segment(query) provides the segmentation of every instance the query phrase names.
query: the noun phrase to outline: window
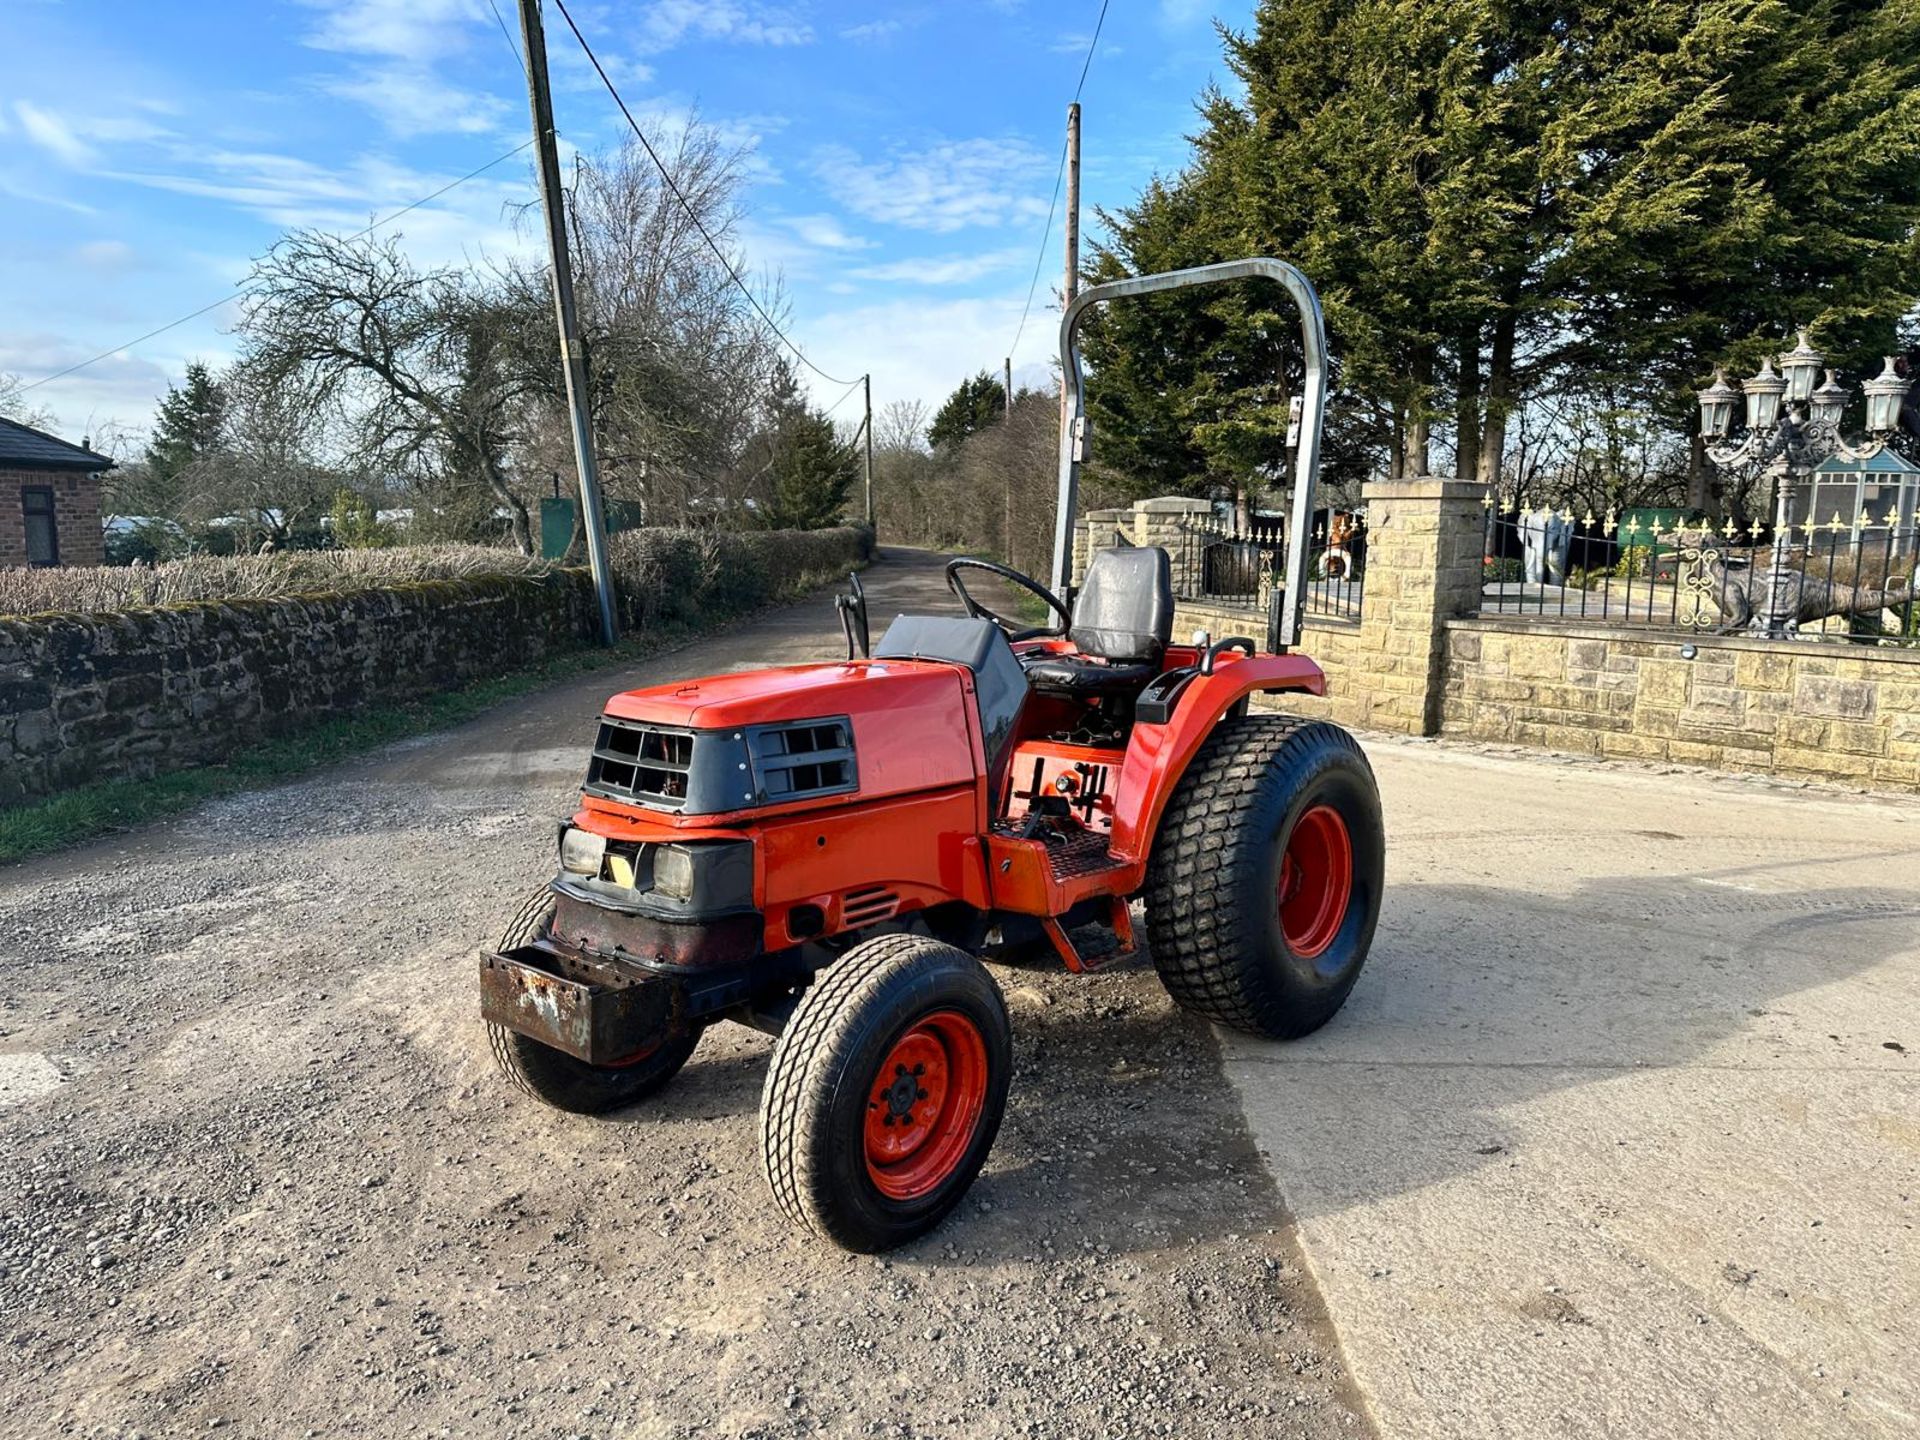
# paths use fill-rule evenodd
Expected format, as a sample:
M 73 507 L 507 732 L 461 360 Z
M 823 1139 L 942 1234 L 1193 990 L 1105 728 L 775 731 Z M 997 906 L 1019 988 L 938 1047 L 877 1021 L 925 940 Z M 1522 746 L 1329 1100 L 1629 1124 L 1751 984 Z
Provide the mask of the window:
M 54 566 L 59 564 L 58 540 L 54 490 L 50 487 L 24 487 L 21 492 L 28 564 L 36 566 Z

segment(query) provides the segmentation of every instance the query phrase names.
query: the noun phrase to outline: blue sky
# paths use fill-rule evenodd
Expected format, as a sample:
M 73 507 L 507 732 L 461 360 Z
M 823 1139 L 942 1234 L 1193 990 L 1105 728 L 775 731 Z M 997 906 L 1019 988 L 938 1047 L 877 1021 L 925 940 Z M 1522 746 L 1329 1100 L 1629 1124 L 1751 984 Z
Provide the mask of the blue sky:
M 529 134 L 523 78 L 486 0 L 6 0 L 0 124 L 0 369 L 31 382 L 230 293 L 256 256 L 289 226 L 355 231 L 520 144 Z M 745 258 L 754 275 L 782 277 L 797 342 L 830 374 L 874 373 L 875 399 L 939 399 L 966 373 L 996 366 L 1015 335 L 1053 185 L 1067 105 L 1099 7 L 1098 0 L 768 4 L 753 0 L 580 0 L 571 7 L 644 124 L 676 124 L 693 110 L 749 153 Z M 1181 165 L 1201 88 L 1225 78 L 1213 19 L 1244 26 L 1252 5 L 1184 0 L 1113 0 L 1084 95 L 1085 205 L 1124 203 L 1152 173 Z M 74 439 L 113 423 L 143 429 L 157 397 L 190 359 L 229 357 L 234 306 L 229 305 L 29 395 Z M 538 247 L 538 229 L 512 213 L 533 191 L 526 155 L 509 160 L 394 225 L 422 263 L 450 263 Z M 558 128 L 568 142 L 591 150 L 616 143 L 625 127 L 548 3 Z M 1029 321 L 1015 355 L 1017 376 L 1044 377 L 1055 322 L 1044 311 Z M 1057 220 L 1035 307 L 1048 306 L 1059 264 Z M 514 0 L 496 1 L 517 38 Z

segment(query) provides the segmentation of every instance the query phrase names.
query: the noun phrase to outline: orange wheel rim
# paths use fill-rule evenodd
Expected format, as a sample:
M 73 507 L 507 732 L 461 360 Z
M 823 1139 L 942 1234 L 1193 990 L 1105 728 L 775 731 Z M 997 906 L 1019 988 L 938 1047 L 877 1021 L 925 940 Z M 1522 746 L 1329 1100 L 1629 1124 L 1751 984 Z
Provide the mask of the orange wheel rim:
M 1317 805 L 1304 812 L 1296 821 L 1282 857 L 1278 886 L 1278 908 L 1282 932 L 1289 950 L 1302 959 L 1312 959 L 1327 951 L 1337 936 L 1348 910 L 1353 884 L 1352 840 L 1341 815 L 1329 805 Z
M 896 1040 L 869 1084 L 863 1134 L 867 1173 L 882 1194 L 893 1200 L 915 1200 L 931 1194 L 957 1170 L 976 1133 L 987 1101 L 988 1063 L 985 1042 L 976 1024 L 956 1011 L 941 1011 L 919 1020 Z

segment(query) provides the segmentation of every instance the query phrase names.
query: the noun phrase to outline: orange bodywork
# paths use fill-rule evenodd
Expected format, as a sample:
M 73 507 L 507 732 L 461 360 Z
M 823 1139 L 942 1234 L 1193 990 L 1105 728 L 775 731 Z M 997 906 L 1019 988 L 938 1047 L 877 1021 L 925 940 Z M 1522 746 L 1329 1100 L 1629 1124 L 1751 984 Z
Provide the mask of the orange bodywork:
M 1056 919 L 1089 898 L 1130 896 L 1143 885 L 1153 834 L 1173 789 L 1203 742 L 1229 710 L 1255 691 L 1325 692 L 1321 669 L 1304 656 L 1219 656 L 1214 674 L 1191 679 L 1166 725 L 1136 723 L 1123 750 L 1038 738 L 1058 728 L 1057 699 L 1032 696 L 1022 714 L 1003 794 L 990 814 L 988 768 L 970 671 L 940 661 L 884 660 L 780 668 L 680 682 L 617 694 L 605 708 L 609 716 L 704 731 L 844 714 L 851 721 L 858 767 L 857 791 L 774 805 L 692 817 L 585 795 L 573 824 L 613 839 L 656 843 L 703 839 L 752 840 L 755 854 L 754 897 L 765 921 L 764 947 L 770 952 L 955 900 L 974 908 Z M 1019 835 L 1020 823 L 1043 795 L 1063 800 L 1082 821 L 1066 844 Z M 1170 647 L 1168 667 L 1195 663 L 1191 647 Z M 1059 648 L 1056 641 L 1015 648 Z

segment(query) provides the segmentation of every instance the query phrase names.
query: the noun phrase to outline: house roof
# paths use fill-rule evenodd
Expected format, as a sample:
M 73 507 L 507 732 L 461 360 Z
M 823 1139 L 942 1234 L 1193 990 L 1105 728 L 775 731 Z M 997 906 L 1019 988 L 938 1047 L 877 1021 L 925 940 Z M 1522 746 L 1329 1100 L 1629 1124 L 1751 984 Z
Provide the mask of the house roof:
M 1883 446 L 1870 454 L 1849 458 L 1836 454 L 1822 461 L 1813 472 L 1816 476 L 1853 475 L 1858 474 L 1907 476 L 1920 475 L 1920 469 L 1891 448 Z
M 15 421 L 0 418 L 0 467 L 97 472 L 112 468 L 113 461 L 82 446 L 76 445 Z

